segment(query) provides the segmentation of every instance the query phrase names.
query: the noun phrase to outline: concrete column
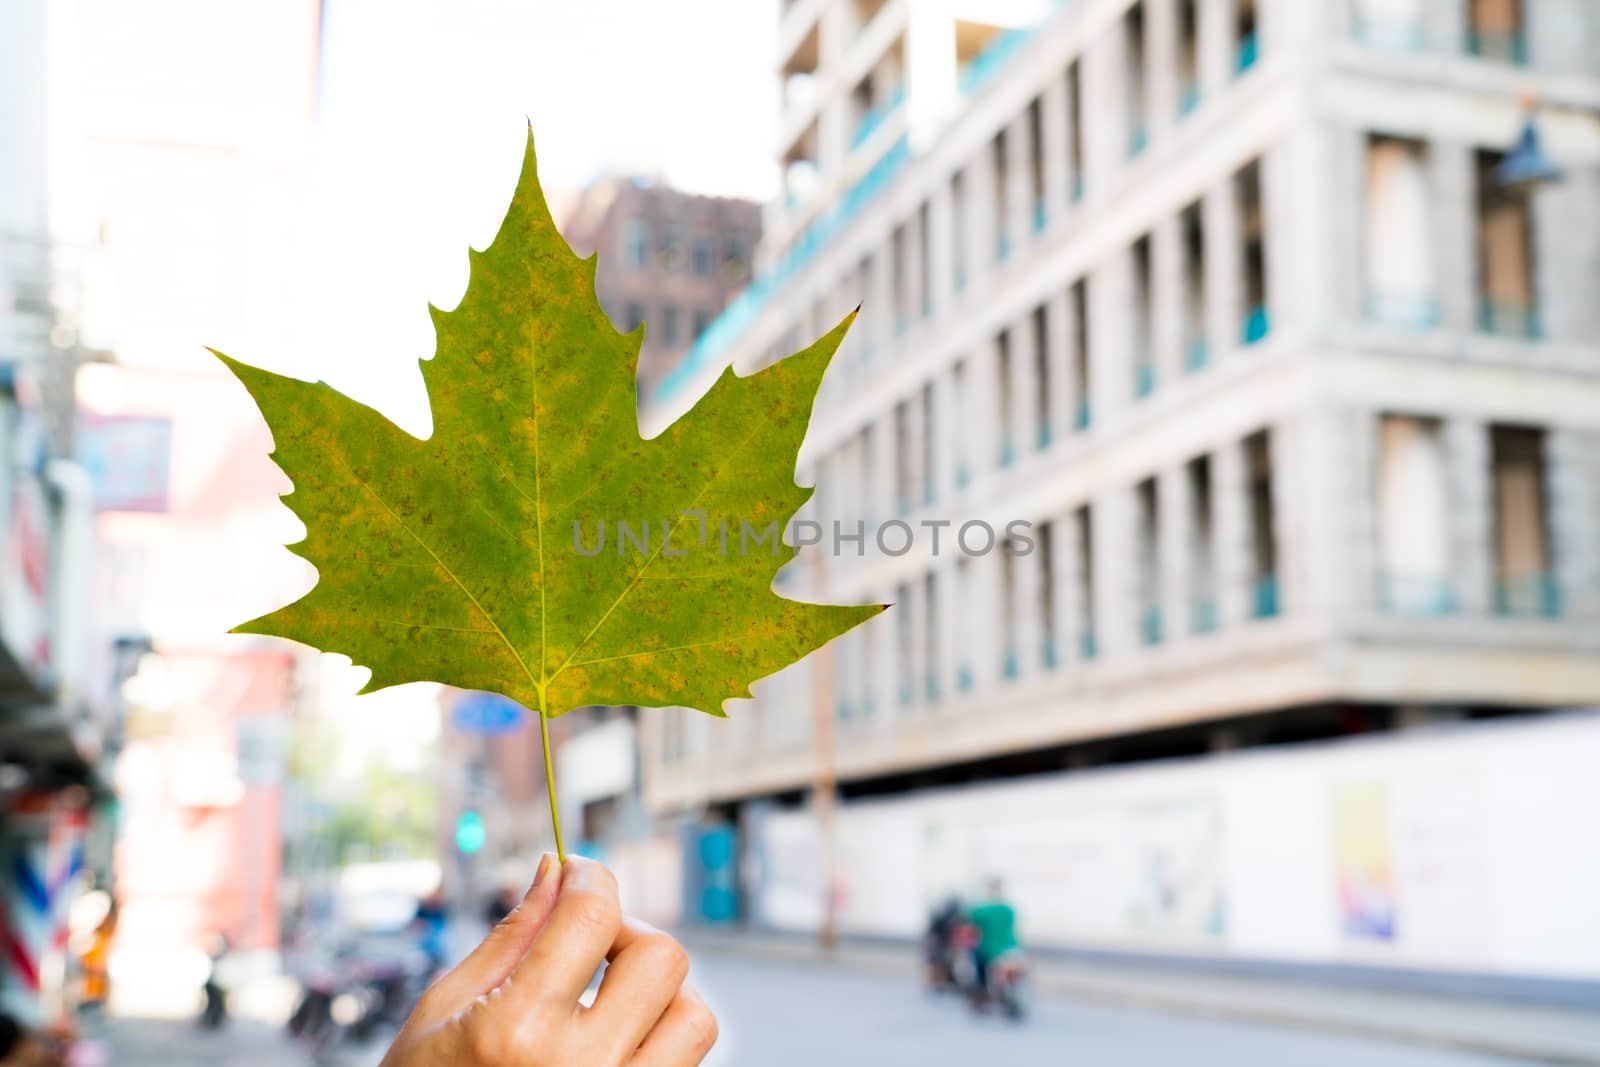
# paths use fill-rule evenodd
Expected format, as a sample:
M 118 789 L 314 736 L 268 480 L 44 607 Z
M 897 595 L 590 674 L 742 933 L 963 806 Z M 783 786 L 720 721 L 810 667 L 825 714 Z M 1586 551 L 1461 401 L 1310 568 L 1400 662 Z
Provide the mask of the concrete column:
M 985 555 L 971 557 L 969 562 L 972 585 L 972 602 L 962 607 L 970 623 L 968 633 L 971 643 L 970 660 L 974 677 L 974 692 L 992 692 L 1000 678 L 1004 652 L 1003 644 L 1001 547 L 997 547 Z
M 1150 308 L 1152 319 L 1152 357 L 1158 389 L 1178 380 L 1182 372 L 1183 355 L 1186 344 L 1184 317 L 1184 253 L 1181 221 L 1177 215 L 1169 215 L 1159 221 L 1151 234 L 1151 275 Z
M 1237 627 L 1251 617 L 1254 575 L 1250 543 L 1248 485 L 1243 442 L 1235 438 L 1218 447 L 1212 456 L 1212 504 L 1215 527 L 1214 540 L 1216 554 L 1218 611 L 1220 624 L 1225 630 Z
M 956 555 L 951 553 L 936 561 L 932 570 L 935 584 L 934 602 L 929 609 L 931 625 L 935 632 L 934 646 L 938 653 L 936 661 L 926 663 L 922 681 L 925 699 L 931 687 L 940 702 L 948 702 L 957 695 L 956 680 L 958 667 L 967 651 L 962 648 L 959 625 L 964 610 L 956 580 Z
M 1066 78 L 1059 74 L 1047 84 L 1040 99 L 1042 170 L 1045 209 L 1048 219 L 1054 220 L 1064 213 L 1070 201 L 1070 179 L 1068 161 L 1068 110 Z
M 1270 428 L 1268 445 L 1271 468 L 1269 477 L 1272 502 L 1272 532 L 1277 562 L 1278 606 L 1280 614 L 1303 613 L 1307 605 L 1310 561 L 1307 557 L 1309 538 L 1309 486 L 1305 453 L 1307 429 L 1302 413 L 1288 413 Z
M 899 614 L 895 625 L 891 675 L 893 679 L 895 707 L 901 715 L 909 714 L 911 709 L 924 703 L 926 699 L 925 684 L 927 665 L 927 615 L 925 589 L 919 574 L 896 591 L 896 605 L 888 614 Z M 910 655 L 902 657 L 901 641 L 905 642 Z
M 908 326 L 921 320 L 931 309 L 931 295 L 924 301 L 924 249 L 923 216 L 919 209 L 911 213 L 906 219 L 905 256 L 905 282 L 906 290 L 904 307 Z
M 970 448 L 967 458 L 971 465 L 971 474 L 974 479 L 979 479 L 998 466 L 1004 431 L 1000 419 L 1000 395 L 998 347 L 996 339 L 990 338 L 982 341 L 970 360 L 968 375 L 972 410 L 968 413 L 967 438 Z
M 996 198 L 995 183 L 996 179 L 992 143 L 987 142 L 971 157 L 966 170 L 964 209 L 967 215 L 967 235 L 965 263 L 966 286 L 974 287 L 993 270 L 998 234 L 995 206 Z
M 1094 499 L 1091 515 L 1093 543 L 1093 590 L 1098 653 L 1101 658 L 1117 657 L 1137 647 L 1137 601 L 1138 595 L 1133 495 L 1129 487 L 1123 486 L 1104 491 Z
M 1044 637 L 1041 604 L 1042 586 L 1041 547 L 1038 541 L 1039 530 L 1037 525 L 1031 533 L 1035 543 L 1029 553 L 1013 555 L 1011 561 L 1014 586 L 1016 652 L 1020 677 L 1028 677 L 1037 673 L 1043 666 L 1042 650 Z
M 1422 3 L 1424 35 L 1431 51 L 1458 56 L 1465 49 L 1467 33 L 1467 3 L 1448 3 Z
M 1081 548 L 1074 511 L 1053 516 L 1050 536 L 1054 574 L 1054 583 L 1050 593 L 1053 600 L 1055 627 L 1053 638 L 1057 665 L 1074 663 L 1081 659 L 1083 606 L 1080 601 L 1083 578 L 1080 564 Z
M 1077 400 L 1076 388 L 1072 380 L 1073 362 L 1071 347 L 1071 308 L 1065 290 L 1058 290 L 1050 298 L 1046 306 L 1046 335 L 1049 370 L 1048 388 L 1050 394 L 1047 399 L 1051 442 L 1063 441 L 1073 430 Z
M 1131 310 L 1133 305 L 1133 268 L 1131 251 L 1123 249 L 1102 264 L 1090 275 L 1088 297 L 1090 316 L 1089 390 L 1093 422 L 1096 426 L 1111 426 L 1132 400 L 1134 373 L 1133 361 L 1134 333 Z
M 1154 139 L 1176 122 L 1179 108 L 1179 43 L 1178 0 L 1144 0 L 1145 41 L 1147 81 L 1151 115 L 1149 125 Z
M 1013 422 L 1011 430 L 1016 462 L 1024 462 L 1038 450 L 1040 438 L 1040 422 L 1037 415 L 1040 385 L 1037 372 L 1037 343 L 1033 318 L 1031 311 L 1012 323 L 1010 348 L 1012 365 L 1011 377 Z
M 1312 135 L 1315 139 L 1314 172 L 1302 189 L 1301 203 L 1310 217 L 1303 223 L 1328 251 L 1321 271 L 1327 280 L 1327 316 L 1341 323 L 1354 322 L 1364 315 L 1366 280 L 1363 259 L 1366 205 L 1367 138 L 1362 130 L 1325 120 L 1315 126 Z M 1320 257 L 1300 257 L 1314 261 Z
M 927 251 L 928 288 L 932 314 L 937 317 L 949 306 L 952 300 L 954 275 L 953 220 L 953 200 L 951 184 L 947 179 L 937 183 L 929 201 L 929 232 L 927 236 Z
M 866 522 L 869 529 L 875 530 L 878 524 L 891 518 L 896 514 L 895 473 L 897 460 L 892 407 L 877 418 L 871 426 L 868 439 L 871 457 L 869 464 L 872 473 L 871 484 L 863 494 L 866 502 L 860 518 Z
M 1231 174 L 1206 193 L 1202 205 L 1207 313 L 1207 333 L 1218 359 L 1227 359 L 1241 347 L 1244 310 L 1244 278 L 1242 221 L 1235 174 Z
M 1478 301 L 1476 191 L 1473 147 L 1464 143 L 1435 141 L 1428 145 L 1432 208 L 1429 223 L 1437 283 L 1441 322 L 1446 329 L 1467 333 L 1475 328 Z
M 868 263 L 868 293 L 863 308 L 866 361 L 881 360 L 891 343 L 894 306 L 892 268 L 892 247 L 885 243 L 874 251 Z
M 1378 447 L 1379 419 L 1374 411 L 1356 408 L 1336 412 L 1337 452 L 1334 461 L 1342 482 L 1339 494 L 1344 503 L 1338 548 L 1344 550 L 1347 572 L 1336 576 L 1334 593 L 1345 610 L 1358 612 L 1372 609 L 1377 603 L 1377 560 L 1379 529 L 1378 494 Z
M 907 503 L 911 511 L 915 511 L 924 505 L 928 475 L 926 436 L 929 431 L 925 418 L 920 389 L 907 398 L 907 435 L 906 447 L 910 450 L 906 465 L 909 481 L 906 491 Z
M 1192 504 L 1188 472 L 1182 464 L 1164 469 L 1157 475 L 1158 541 L 1161 581 L 1159 599 L 1162 609 L 1165 643 L 1181 642 L 1191 632 L 1194 598 L 1191 576 L 1193 551 Z
M 1029 188 L 1031 139 L 1027 108 L 1023 108 L 1004 129 L 1004 150 L 1006 163 L 1005 212 L 1005 233 L 1010 251 L 1013 255 L 1026 243 L 1031 233 L 1032 202 Z
M 1198 76 L 1203 99 L 1208 99 L 1226 85 L 1232 76 L 1233 66 L 1234 0 L 1198 0 L 1197 22 Z
M 1600 434 L 1591 429 L 1559 426 L 1551 429 L 1546 438 L 1546 489 L 1555 575 L 1564 618 L 1587 624 L 1579 629 L 1593 634 L 1596 620 L 1600 618 Z
M 1087 187 L 1103 191 L 1126 161 L 1130 124 L 1125 80 L 1128 60 L 1125 34 L 1120 32 L 1104 32 L 1086 48 L 1080 63 L 1081 88 L 1086 106 L 1079 108 L 1079 120 L 1083 125 L 1083 145 Z
M 1535 193 L 1532 205 L 1536 295 L 1545 336 L 1551 340 L 1573 343 L 1592 343 L 1600 334 L 1600 300 L 1595 299 L 1596 264 L 1600 264 L 1600 168 L 1569 166 L 1561 183 Z M 1600 34 L 1600 10 L 1595 16 L 1596 32 Z
M 1306 322 L 1305 292 L 1299 281 L 1299 267 L 1304 260 L 1317 258 L 1297 254 L 1300 249 L 1313 247 L 1301 225 L 1301 213 L 1296 211 L 1297 192 L 1294 154 L 1299 145 L 1291 141 L 1281 141 L 1267 149 L 1261 159 L 1260 172 L 1264 236 L 1264 265 L 1265 299 L 1273 333 L 1289 326 Z
M 1451 516 L 1449 556 L 1453 591 L 1460 610 L 1468 615 L 1484 615 L 1490 612 L 1493 577 L 1493 499 L 1490 440 L 1487 426 L 1480 420 L 1463 416 L 1446 419 L 1443 428 L 1447 484 L 1446 491 Z

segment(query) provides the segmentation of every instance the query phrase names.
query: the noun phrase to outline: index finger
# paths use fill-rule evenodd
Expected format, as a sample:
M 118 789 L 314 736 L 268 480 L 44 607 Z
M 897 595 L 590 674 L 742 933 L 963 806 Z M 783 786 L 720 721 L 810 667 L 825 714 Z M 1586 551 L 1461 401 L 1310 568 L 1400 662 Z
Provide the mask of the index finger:
M 555 906 L 514 973 L 507 992 L 516 999 L 527 998 L 575 1012 L 579 998 L 610 951 L 621 929 L 621 911 L 616 880 L 602 864 L 583 857 L 570 857 L 562 867 L 560 887 Z

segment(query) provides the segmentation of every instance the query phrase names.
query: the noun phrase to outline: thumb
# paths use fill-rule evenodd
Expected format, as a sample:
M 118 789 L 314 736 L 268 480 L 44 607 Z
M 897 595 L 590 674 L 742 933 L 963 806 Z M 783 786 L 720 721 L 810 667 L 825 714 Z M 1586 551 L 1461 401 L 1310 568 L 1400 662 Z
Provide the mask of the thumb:
M 417 1014 L 427 1014 L 429 1023 L 441 1021 L 466 1009 L 474 1000 L 499 986 L 516 968 L 553 910 L 561 879 L 555 876 L 556 859 L 547 852 L 541 859 L 533 882 L 518 905 L 499 922 L 476 948 L 456 967 L 441 977 L 428 992 L 426 1007 L 419 1003 Z

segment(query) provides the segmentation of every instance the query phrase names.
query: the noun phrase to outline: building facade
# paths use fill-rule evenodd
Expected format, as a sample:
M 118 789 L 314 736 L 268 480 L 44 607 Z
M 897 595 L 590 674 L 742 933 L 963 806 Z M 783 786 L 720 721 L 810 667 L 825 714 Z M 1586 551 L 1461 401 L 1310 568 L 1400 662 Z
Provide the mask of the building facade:
M 768 209 L 758 278 L 657 394 L 647 425 L 675 417 L 728 361 L 747 372 L 808 344 L 858 304 L 863 308 L 823 386 L 800 466 L 824 537 L 779 579 L 786 596 L 895 604 L 892 610 L 768 682 L 727 722 L 675 711 L 642 718 L 646 793 L 658 814 L 727 811 L 804 796 L 824 762 L 846 796 L 1023 771 L 1045 771 L 1591 703 L 1600 698 L 1600 220 L 1600 12 L 1582 0 L 1533 3 L 1371 0 L 1089 0 L 1033 6 L 794 0 L 782 11 L 785 195 Z M 1507 189 L 1498 169 L 1522 129 L 1528 92 L 1544 148 L 1563 177 L 1533 191 Z
M 648 324 L 639 359 L 640 396 L 650 395 L 735 295 L 750 283 L 755 246 L 760 237 L 760 208 L 749 201 L 691 195 L 640 179 L 616 179 L 598 182 L 585 189 L 558 220 L 565 237 L 582 256 L 597 253 L 596 288 L 601 304 L 618 329 L 627 332 Z

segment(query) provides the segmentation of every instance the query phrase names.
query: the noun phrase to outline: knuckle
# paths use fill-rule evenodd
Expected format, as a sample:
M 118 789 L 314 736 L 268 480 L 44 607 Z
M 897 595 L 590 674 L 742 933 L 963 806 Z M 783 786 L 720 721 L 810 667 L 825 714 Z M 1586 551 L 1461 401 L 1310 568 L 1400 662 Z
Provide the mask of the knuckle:
M 621 926 L 620 905 L 614 896 L 588 891 L 581 891 L 574 894 L 568 912 L 573 923 L 611 938 Z
M 709 1050 L 719 1038 L 719 1025 L 713 1012 L 703 1003 L 697 1002 L 688 1009 L 684 1021 L 685 1033 L 696 1051 L 702 1053 Z
M 689 959 L 686 951 L 678 941 L 664 933 L 655 933 L 644 936 L 637 944 L 638 951 L 649 963 L 652 970 L 677 985 L 686 977 L 689 969 Z

